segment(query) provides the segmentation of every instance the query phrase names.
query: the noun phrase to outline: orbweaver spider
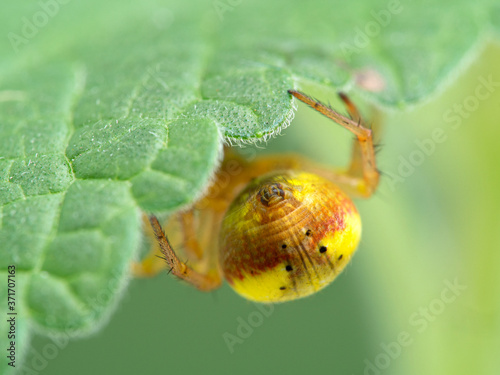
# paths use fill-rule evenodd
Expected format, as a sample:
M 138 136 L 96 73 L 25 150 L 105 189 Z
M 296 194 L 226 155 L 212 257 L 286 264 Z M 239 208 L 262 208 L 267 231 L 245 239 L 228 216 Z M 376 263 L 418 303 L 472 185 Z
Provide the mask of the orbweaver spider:
M 222 175 L 218 172 L 208 192 L 209 199 L 200 199 L 191 209 L 180 214 L 185 254 L 190 265 L 180 260 L 154 214 L 148 218 L 165 262 L 173 274 L 205 292 L 220 287 L 223 276 L 237 293 L 250 300 L 267 303 L 288 301 L 313 294 L 332 282 L 349 262 L 360 240 L 361 224 L 359 214 L 346 192 L 355 197 L 369 197 L 378 185 L 379 173 L 376 167 L 372 131 L 365 127 L 357 109 L 345 94 L 338 94 L 348 110 L 349 118 L 297 91 L 290 89 L 289 93 L 353 133 L 355 137 L 350 165 L 345 172 L 336 172 L 294 155 L 267 156 L 248 162 L 227 150 L 220 171 L 237 161 L 242 168 L 226 184 L 217 184 Z M 165 268 L 151 255 L 135 267 L 135 274 L 148 275 Z M 196 235 L 208 238 L 206 250 L 201 248 Z M 196 227 L 194 213 L 198 209 L 200 224 Z

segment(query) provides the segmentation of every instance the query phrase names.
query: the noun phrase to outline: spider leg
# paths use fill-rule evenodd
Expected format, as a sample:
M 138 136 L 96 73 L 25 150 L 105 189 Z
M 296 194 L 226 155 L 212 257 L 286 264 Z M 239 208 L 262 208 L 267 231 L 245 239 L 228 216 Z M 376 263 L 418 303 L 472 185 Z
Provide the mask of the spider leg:
M 182 231 L 183 238 L 184 250 L 189 259 L 193 259 L 198 261 L 201 260 L 203 255 L 201 247 L 197 240 L 196 233 L 194 212 L 191 208 L 190 210 L 179 213 L 179 218 L 181 223 Z
M 315 168 L 314 172 L 337 183 L 350 187 L 350 192 L 363 197 L 369 197 L 375 190 L 378 184 L 379 178 L 379 173 L 376 167 L 372 130 L 364 126 L 360 115 L 356 107 L 345 94 L 338 94 L 346 106 L 349 113 L 352 118 L 348 118 L 337 112 L 331 108 L 313 99 L 298 91 L 289 90 L 290 94 L 340 125 L 355 135 L 355 143 L 353 148 L 352 159 L 349 169 L 343 174 L 324 169 L 319 169 Z
M 156 242 L 155 245 L 151 247 L 149 252 L 144 258 L 139 261 L 133 261 L 131 265 L 131 272 L 134 277 L 152 277 L 156 275 L 165 269 L 165 259 L 164 261 L 159 246 Z M 142 216 L 144 232 L 147 237 L 152 238 L 154 237 L 154 234 L 147 215 L 143 214 Z
M 164 232 L 156 217 L 143 215 L 146 235 L 155 239 L 150 251 L 141 261 L 132 263 L 132 272 L 135 277 L 151 277 L 156 275 L 166 269 L 171 273 L 193 285 L 199 289 L 207 291 L 217 288 L 221 283 L 222 276 L 217 264 L 215 248 L 211 246 L 207 248 L 207 252 L 202 252 L 201 246 L 197 240 L 195 223 L 193 209 L 179 214 L 181 228 L 177 232 L 182 233 L 183 245 L 183 251 L 188 258 L 185 262 L 181 261 Z M 192 267 L 187 265 L 188 261 Z M 209 223 L 205 219 L 204 223 Z
M 198 289 L 204 291 L 209 291 L 218 288 L 221 284 L 221 276 L 217 269 L 212 272 L 202 273 L 195 270 L 179 259 L 177 255 L 174 251 L 158 220 L 155 215 L 150 215 L 149 218 L 150 224 L 159 245 L 165 261 L 171 270 L 171 273 L 194 286 Z
M 356 176 L 359 177 L 363 175 L 362 153 L 359 142 L 356 136 L 353 141 L 351 155 L 351 159 L 348 171 L 347 173 L 352 176 Z M 351 119 L 360 125 L 362 118 L 356 106 L 344 93 L 340 92 L 338 95 L 344 103 Z

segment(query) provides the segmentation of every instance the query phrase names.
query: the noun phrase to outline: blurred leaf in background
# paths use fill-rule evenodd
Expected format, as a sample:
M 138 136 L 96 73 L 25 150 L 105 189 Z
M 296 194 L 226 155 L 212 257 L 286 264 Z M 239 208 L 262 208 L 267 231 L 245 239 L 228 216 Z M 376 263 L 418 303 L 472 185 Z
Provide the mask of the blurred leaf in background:
M 0 49 L 0 274 L 6 279 L 7 265 L 16 263 L 17 365 L 27 353 L 23 373 L 127 373 L 167 371 L 297 373 L 314 369 L 320 373 L 497 373 L 500 368 L 494 354 L 498 344 L 498 255 L 492 250 L 500 247 L 496 169 L 499 107 L 498 48 L 492 46 L 484 53 L 485 42 L 500 29 L 500 7 L 495 2 L 410 2 L 397 1 L 327 2 L 201 1 L 87 2 L 48 0 L 35 3 L 7 3 L 2 11 Z M 222 142 L 250 143 L 265 140 L 288 125 L 293 115 L 292 101 L 286 90 L 294 86 L 327 101 L 339 88 L 388 110 L 427 100 L 428 104 L 403 114 L 387 113 L 381 137 L 380 166 L 385 175 L 378 197 L 359 204 L 366 226 L 359 256 L 333 287 L 315 297 L 263 311 L 223 289 L 213 298 L 161 277 L 153 281 L 135 281 L 111 325 L 99 333 L 102 347 L 94 339 L 68 344 L 69 338 L 100 330 L 128 283 L 128 267 L 140 243 L 139 210 L 171 212 L 193 201 L 200 194 L 218 163 Z M 298 123 L 270 147 L 300 152 L 333 166 L 347 162 L 348 136 L 301 106 Z M 6 319 L 0 321 L 0 343 L 7 348 Z M 224 341 L 226 333 L 242 340 L 229 349 Z M 466 75 L 449 86 L 463 68 L 474 63 Z M 27 346 L 31 330 L 45 335 Z M 6 301 L 6 283 L 1 283 L 0 293 Z M 8 369 L 3 356 L 0 371 Z M 448 90 L 437 99 L 436 90 Z

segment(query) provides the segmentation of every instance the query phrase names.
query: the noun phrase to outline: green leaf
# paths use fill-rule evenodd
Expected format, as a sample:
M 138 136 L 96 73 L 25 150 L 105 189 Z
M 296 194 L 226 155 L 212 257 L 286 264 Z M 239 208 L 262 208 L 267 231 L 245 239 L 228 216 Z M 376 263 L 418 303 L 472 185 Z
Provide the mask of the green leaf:
M 44 333 L 90 332 L 103 324 L 126 284 L 129 262 L 134 258 L 140 236 L 140 210 L 169 213 L 192 203 L 203 192 L 221 157 L 222 143 L 254 143 L 278 133 L 292 121 L 294 106 L 287 89 L 300 88 L 309 92 L 349 90 L 388 107 L 401 107 L 427 99 L 467 63 L 486 37 L 499 31 L 499 7 L 492 2 L 407 2 L 372 0 L 353 2 L 228 1 L 224 0 L 183 2 L 147 0 L 140 2 L 99 1 L 73 2 L 50 0 L 38 2 L 9 2 L 1 13 L 0 72 L 0 272 L 4 278 L 7 266 L 15 263 L 18 272 L 17 299 L 19 343 L 19 361 L 25 350 L 30 327 Z M 0 294 L 6 296 L 5 283 L 1 283 Z M 0 344 L 5 339 L 3 320 Z

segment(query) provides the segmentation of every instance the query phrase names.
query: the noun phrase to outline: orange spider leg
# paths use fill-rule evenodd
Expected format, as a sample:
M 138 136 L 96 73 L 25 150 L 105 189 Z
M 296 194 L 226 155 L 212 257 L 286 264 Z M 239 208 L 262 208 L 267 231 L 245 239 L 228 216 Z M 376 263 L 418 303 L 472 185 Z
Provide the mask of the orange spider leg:
M 131 270 L 132 274 L 136 277 L 152 277 L 156 275 L 165 269 L 165 264 L 164 260 L 160 259 L 161 254 L 160 247 L 156 241 L 152 245 L 148 254 L 144 258 L 139 261 L 132 262 L 131 266 Z M 142 218 L 143 222 L 143 226 L 145 233 L 146 237 L 150 238 L 154 238 L 154 234 L 147 215 L 143 213 Z
M 198 289 L 204 291 L 209 291 L 218 288 L 221 284 L 221 276 L 217 269 L 215 272 L 200 273 L 196 271 L 178 258 L 171 245 L 168 239 L 165 235 L 158 220 L 154 215 L 150 215 L 149 220 L 155 236 L 157 240 L 165 260 L 171 270 L 172 274 L 193 285 Z
M 310 98 L 302 93 L 293 90 L 289 90 L 290 94 L 353 133 L 356 137 L 356 143 L 353 149 L 353 155 L 352 162 L 346 174 L 340 174 L 325 170 L 314 170 L 314 172 L 324 177 L 352 188 L 351 193 L 364 197 L 369 197 L 375 190 L 378 184 L 379 178 L 379 173 L 376 167 L 372 131 L 364 126 L 358 111 L 354 104 L 351 102 L 345 94 L 339 94 L 353 119 L 349 119 L 325 105 Z M 358 172 L 362 175 L 358 176 Z
M 185 264 L 190 263 L 193 269 L 201 273 L 210 273 L 214 275 L 218 275 L 217 265 L 217 261 L 214 254 L 203 251 L 198 240 L 198 230 L 200 226 L 206 229 L 203 231 L 204 239 L 211 238 L 215 232 L 215 228 L 207 228 L 211 221 L 207 218 L 203 219 L 204 225 L 197 225 L 194 215 L 195 211 L 191 209 L 180 213 L 173 218 L 178 219 L 178 221 L 171 219 L 168 225 L 169 233 L 175 233 L 182 234 L 182 253 L 186 256 L 187 260 Z M 139 262 L 132 262 L 132 272 L 135 277 L 151 277 L 166 269 L 165 265 L 166 257 L 159 241 L 155 240 L 149 253 Z M 150 218 L 146 215 L 142 215 L 145 223 L 145 231 L 147 236 L 156 239 L 156 235 L 150 222 Z M 180 228 L 176 225 L 180 223 Z M 168 265 L 172 267 L 168 261 Z
M 351 155 L 351 159 L 347 174 L 351 176 L 362 177 L 363 175 L 363 169 L 362 154 L 361 150 L 360 145 L 356 137 L 353 141 Z M 359 124 L 362 122 L 362 118 L 357 108 L 347 96 L 343 93 L 339 93 L 338 95 L 344 103 L 349 114 L 352 120 Z
M 184 250 L 189 259 L 198 260 L 202 260 L 203 252 L 197 239 L 196 228 L 194 214 L 193 209 L 180 213 L 180 218 L 182 229 L 183 238 Z

